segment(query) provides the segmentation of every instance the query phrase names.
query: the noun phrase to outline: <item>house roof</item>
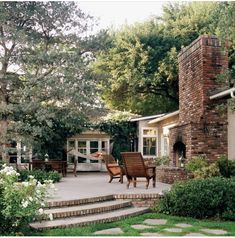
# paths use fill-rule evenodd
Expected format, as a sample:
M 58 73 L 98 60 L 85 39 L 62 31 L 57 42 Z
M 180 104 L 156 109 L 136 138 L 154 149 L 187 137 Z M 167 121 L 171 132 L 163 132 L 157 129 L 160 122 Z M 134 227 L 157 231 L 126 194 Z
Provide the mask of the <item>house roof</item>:
M 152 124 L 158 122 L 159 122 L 166 119 L 179 114 L 179 110 L 169 113 L 165 114 L 162 116 L 158 118 L 156 118 L 148 122 L 148 124 Z
M 218 93 L 216 93 L 210 96 L 210 99 L 216 99 L 226 97 L 226 96 L 235 97 L 235 88 L 229 88 L 231 89 L 227 89 L 222 91 Z
M 142 117 L 134 118 L 133 118 L 129 121 L 133 122 L 137 121 L 148 120 L 158 118 L 165 115 L 166 114 L 158 114 L 156 115 Z

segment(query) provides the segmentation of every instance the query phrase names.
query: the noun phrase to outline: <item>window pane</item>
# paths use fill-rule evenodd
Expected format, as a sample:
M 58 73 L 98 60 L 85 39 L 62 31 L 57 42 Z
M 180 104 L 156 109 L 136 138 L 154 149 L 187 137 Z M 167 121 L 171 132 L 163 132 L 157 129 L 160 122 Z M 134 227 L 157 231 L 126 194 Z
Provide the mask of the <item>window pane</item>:
M 143 135 L 156 135 L 156 130 L 152 129 L 144 129 L 143 131 Z
M 68 140 L 68 145 L 69 149 L 74 149 L 75 147 L 75 141 L 73 140 L 69 141 Z
M 143 138 L 143 155 L 151 155 L 155 156 L 156 154 L 156 138 L 155 138 L 149 137 L 151 138 Z
M 90 148 L 98 148 L 98 141 L 90 141 Z
M 78 163 L 86 163 L 86 159 L 81 157 L 78 157 Z
M 78 147 L 86 147 L 86 141 L 78 141 Z

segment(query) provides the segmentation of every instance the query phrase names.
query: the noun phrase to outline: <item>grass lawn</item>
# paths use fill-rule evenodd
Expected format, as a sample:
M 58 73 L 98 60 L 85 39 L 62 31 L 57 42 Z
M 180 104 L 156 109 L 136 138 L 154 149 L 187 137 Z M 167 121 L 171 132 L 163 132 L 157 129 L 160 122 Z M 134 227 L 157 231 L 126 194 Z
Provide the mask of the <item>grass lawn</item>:
M 222 229 L 228 232 L 225 236 L 235 236 L 235 222 L 222 221 L 200 220 L 189 218 L 179 217 L 160 214 L 154 213 L 149 213 L 138 216 L 126 219 L 121 221 L 103 224 L 99 224 L 82 227 L 75 227 L 60 229 L 56 229 L 48 230 L 40 232 L 32 231 L 26 235 L 37 236 L 94 236 L 93 234 L 95 231 L 112 228 L 120 227 L 124 232 L 119 236 L 140 236 L 144 232 L 157 232 L 164 236 L 182 236 L 192 232 L 193 233 L 199 233 L 212 236 L 211 234 L 204 233 L 200 230 L 205 228 L 214 229 Z M 167 219 L 167 223 L 164 225 L 152 225 L 151 228 L 146 229 L 142 230 L 137 230 L 132 228 L 131 225 L 138 224 L 143 224 L 144 219 L 153 219 L 156 218 Z M 187 223 L 193 226 L 189 228 L 183 228 L 182 227 L 183 231 L 179 233 L 172 233 L 163 230 L 166 228 L 173 228 L 176 223 Z

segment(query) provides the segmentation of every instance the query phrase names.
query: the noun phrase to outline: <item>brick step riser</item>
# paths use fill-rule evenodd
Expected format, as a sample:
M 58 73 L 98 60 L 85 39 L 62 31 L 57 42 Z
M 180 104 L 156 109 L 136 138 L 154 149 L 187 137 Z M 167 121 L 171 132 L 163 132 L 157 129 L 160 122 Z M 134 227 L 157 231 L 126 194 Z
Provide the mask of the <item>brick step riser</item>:
M 149 211 L 150 209 L 145 208 L 147 209 L 143 211 L 133 212 L 132 214 L 117 216 L 119 217 L 106 218 L 99 220 L 83 222 L 70 224 L 55 226 L 40 228 L 35 228 L 33 229 L 40 230 L 45 230 L 59 228 L 65 228 L 77 226 L 85 226 L 94 224 L 98 224 L 112 222 L 116 221 L 130 217 L 140 215 L 145 213 Z
M 115 205 L 104 207 L 103 208 L 101 204 L 101 207 L 97 208 L 93 208 L 89 209 L 79 210 L 65 212 L 61 212 L 51 213 L 53 214 L 53 218 L 56 219 L 61 218 L 65 218 L 77 216 L 86 216 L 88 215 L 101 213 L 108 212 L 124 208 L 130 207 L 134 206 L 132 204 L 132 202 L 126 202 L 124 203 Z M 51 210 L 47 210 L 49 211 Z M 49 213 L 51 212 L 47 212 Z
M 95 203 L 109 201 L 114 200 L 114 196 L 113 195 L 110 195 L 106 196 L 90 198 L 78 199 L 73 200 L 61 201 L 48 202 L 47 207 L 48 208 L 55 208 L 66 207 L 79 205 L 83 205 Z

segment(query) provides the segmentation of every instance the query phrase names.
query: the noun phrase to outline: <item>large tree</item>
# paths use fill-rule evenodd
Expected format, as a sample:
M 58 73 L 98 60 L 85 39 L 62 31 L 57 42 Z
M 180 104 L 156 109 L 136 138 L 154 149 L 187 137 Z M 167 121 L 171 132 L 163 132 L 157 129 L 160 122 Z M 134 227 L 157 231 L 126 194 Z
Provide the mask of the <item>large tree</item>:
M 93 59 L 82 42 L 82 36 L 92 21 L 91 17 L 84 14 L 76 3 L 72 2 L 0 2 L 0 102 L 1 106 L 0 113 L 0 119 L 1 145 L 3 145 L 11 139 L 19 140 L 25 138 L 32 142 L 40 142 L 39 144 L 44 147 L 48 147 L 52 144 L 63 144 L 66 136 L 81 129 L 81 121 L 94 107 L 99 106 L 96 94 L 94 81 L 86 65 Z
M 145 115 L 170 111 L 178 108 L 178 70 L 177 55 L 181 48 L 189 44 L 200 35 L 206 33 L 214 33 L 216 28 L 213 24 L 213 18 L 220 16 L 216 10 L 218 3 L 199 3 L 168 4 L 164 7 L 162 18 L 153 18 L 143 23 L 130 26 L 126 26 L 122 29 L 115 32 L 110 32 L 110 38 L 113 42 L 105 49 L 101 50 L 97 56 L 97 60 L 94 65 L 94 71 L 100 78 L 100 83 L 101 95 L 104 101 L 112 108 L 123 110 L 128 110 Z

